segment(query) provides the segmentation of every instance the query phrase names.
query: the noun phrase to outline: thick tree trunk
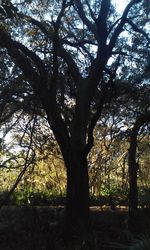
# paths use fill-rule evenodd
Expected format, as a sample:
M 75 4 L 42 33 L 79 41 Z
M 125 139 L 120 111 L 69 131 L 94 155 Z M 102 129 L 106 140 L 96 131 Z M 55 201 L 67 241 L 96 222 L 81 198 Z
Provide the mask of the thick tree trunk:
M 68 154 L 68 155 L 64 158 L 67 170 L 67 192 L 66 201 L 65 216 L 65 220 L 64 237 L 67 242 L 70 241 L 85 241 L 87 237 L 89 221 L 89 186 L 88 167 L 86 157 L 82 152 L 72 152 L 69 149 Z

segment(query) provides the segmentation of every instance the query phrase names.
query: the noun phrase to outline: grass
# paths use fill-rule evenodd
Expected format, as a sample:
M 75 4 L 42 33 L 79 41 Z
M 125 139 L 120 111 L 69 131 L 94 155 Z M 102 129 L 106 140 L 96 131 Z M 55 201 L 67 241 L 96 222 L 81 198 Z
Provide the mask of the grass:
M 91 208 L 91 224 L 86 241 L 79 239 L 80 244 L 72 245 L 66 248 L 63 244 L 62 237 L 63 221 L 65 196 L 52 193 L 45 193 L 37 192 L 35 193 L 31 190 L 27 190 L 26 192 L 16 191 L 10 198 L 0 210 L 0 249 L 5 250 L 83 250 L 108 250 L 123 249 L 132 250 L 136 249 L 145 250 L 150 249 L 149 245 L 150 231 L 150 209 L 139 210 L 132 215 L 132 221 L 129 217 L 126 205 L 126 201 L 121 196 L 121 200 L 112 198 L 116 207 L 110 205 L 112 196 L 91 197 L 90 204 L 95 206 Z M 3 202 L 7 196 L 7 192 L 0 192 L 0 201 Z M 125 206 L 117 207 L 121 204 Z
M 133 241 L 135 234 L 140 234 L 140 229 L 137 233 L 137 229 L 141 224 L 143 214 L 136 215 L 135 219 L 137 224 L 135 229 L 135 233 L 133 231 L 129 231 L 128 227 L 128 213 L 125 211 L 115 210 L 117 211 L 106 210 L 100 211 L 100 209 L 92 208 L 91 213 L 91 225 L 90 232 L 87 238 L 87 242 L 82 241 L 81 245 L 75 245 L 67 248 L 63 246 L 62 237 L 63 218 L 64 208 L 60 206 L 13 206 L 4 206 L 0 211 L 0 249 L 7 250 L 83 250 L 105 250 L 120 249 L 118 248 L 114 248 L 116 242 L 120 244 L 120 246 L 126 246 L 126 244 Z M 150 231 L 150 221 L 149 214 L 144 214 L 145 217 L 144 218 L 142 230 L 148 231 L 148 228 Z M 145 226 L 145 221 L 148 223 Z M 136 220 L 139 218 L 139 221 Z

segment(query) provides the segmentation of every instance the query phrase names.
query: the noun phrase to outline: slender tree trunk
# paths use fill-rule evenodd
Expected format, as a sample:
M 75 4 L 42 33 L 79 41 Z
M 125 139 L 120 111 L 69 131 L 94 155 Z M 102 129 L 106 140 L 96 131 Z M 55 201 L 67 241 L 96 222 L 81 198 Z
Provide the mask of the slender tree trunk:
M 132 140 L 130 145 L 129 154 L 129 209 L 132 210 L 136 210 L 138 207 L 138 194 L 137 177 L 137 172 L 138 170 L 137 165 L 138 165 L 136 161 L 136 140 Z
M 130 137 L 130 144 L 128 160 L 129 168 L 129 210 L 132 211 L 136 210 L 138 207 L 138 194 L 137 177 L 137 171 L 138 171 L 136 159 L 137 140 L 138 133 L 141 126 L 141 120 L 138 118 L 135 123 L 132 129 Z
M 81 242 L 86 240 L 88 231 L 89 221 L 89 186 L 88 167 L 86 157 L 82 152 L 71 152 L 71 150 L 68 150 L 68 155 L 64 157 L 65 162 L 67 170 L 67 192 L 66 201 L 65 216 L 65 220 L 64 237 L 67 242 L 69 241 L 73 241 L 73 240 Z
M 138 117 L 137 118 L 131 132 L 130 141 L 129 156 L 128 160 L 129 168 L 129 209 L 132 210 L 132 211 L 137 209 L 138 207 L 138 191 L 137 180 L 138 164 L 136 160 L 137 141 L 137 139 L 138 133 L 141 127 L 142 126 L 146 123 L 150 122 L 150 113 L 149 111 L 144 114 L 142 114 Z
M 129 170 L 129 229 L 131 226 L 131 230 L 133 229 L 133 225 L 135 225 L 136 217 L 135 209 L 136 211 L 138 208 L 138 191 L 137 178 L 138 168 L 138 164 L 136 160 L 137 141 L 138 134 L 140 129 L 145 123 L 150 122 L 150 112 L 146 112 L 145 114 L 140 114 L 142 115 L 138 116 L 133 127 L 131 131 L 130 140 L 130 145 L 128 158 Z

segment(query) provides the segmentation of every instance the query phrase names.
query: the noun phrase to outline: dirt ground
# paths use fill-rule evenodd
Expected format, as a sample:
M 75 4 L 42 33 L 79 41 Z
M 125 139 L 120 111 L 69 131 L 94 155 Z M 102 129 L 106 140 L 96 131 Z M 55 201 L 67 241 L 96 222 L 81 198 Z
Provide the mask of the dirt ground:
M 1 208 L 0 213 L 0 250 L 55 250 L 66 249 L 62 246 L 61 233 L 62 231 L 64 208 L 60 206 L 56 207 L 34 207 L 24 206 L 20 207 L 14 206 L 9 206 Z M 129 240 L 132 236 L 128 229 L 128 213 L 125 208 L 123 209 L 117 209 L 113 211 L 108 208 L 102 210 L 98 207 L 91 207 L 91 232 L 88 239 L 91 246 L 90 248 L 75 248 L 76 250 L 81 249 L 88 249 L 95 250 L 99 249 L 106 250 L 115 248 L 109 248 L 108 245 L 113 242 L 125 242 Z M 140 220 L 139 216 L 139 225 L 135 225 L 139 228 L 143 225 L 143 216 Z M 150 229 L 150 220 L 148 226 Z M 147 216 L 144 220 L 147 221 Z M 144 225 L 145 228 L 145 222 Z

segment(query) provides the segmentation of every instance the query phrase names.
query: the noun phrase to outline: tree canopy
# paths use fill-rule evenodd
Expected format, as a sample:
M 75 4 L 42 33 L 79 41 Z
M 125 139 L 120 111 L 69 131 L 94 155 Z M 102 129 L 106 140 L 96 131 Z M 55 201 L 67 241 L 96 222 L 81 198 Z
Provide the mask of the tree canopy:
M 93 0 L 89 1 L 85 0 L 39 1 L 16 1 L 2 0 L 0 7 L 0 51 L 1 55 L 0 70 L 1 83 L 0 88 L 1 102 L 0 119 L 1 123 L 10 119 L 14 113 L 22 111 L 31 117 L 35 114 L 46 119 L 59 145 L 66 166 L 67 176 L 66 221 L 67 235 L 72 235 L 74 224 L 87 226 L 89 213 L 89 189 L 87 157 L 94 143 L 93 131 L 103 111 L 111 114 L 110 103 L 113 103 L 113 111 L 119 117 L 119 113 L 131 114 L 132 119 L 138 114 L 149 110 L 149 75 L 150 71 L 149 54 L 150 38 L 148 34 L 149 24 L 149 0 L 130 0 L 121 14 L 117 12 L 113 1 L 107 0 Z M 119 123 L 122 124 L 122 118 Z

